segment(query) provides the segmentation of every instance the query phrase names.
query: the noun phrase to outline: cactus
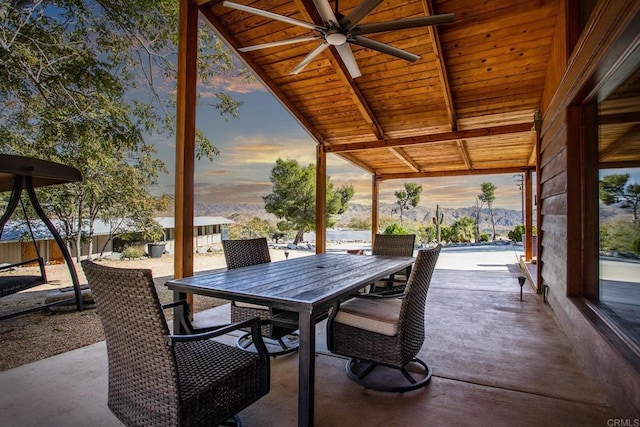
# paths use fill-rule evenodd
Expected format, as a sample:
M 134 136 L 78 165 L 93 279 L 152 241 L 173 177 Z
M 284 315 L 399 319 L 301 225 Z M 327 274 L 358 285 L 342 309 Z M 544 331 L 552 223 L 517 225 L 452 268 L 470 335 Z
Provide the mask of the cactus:
M 435 226 L 436 241 L 439 243 L 441 242 L 441 226 L 443 222 L 444 217 L 444 213 L 440 213 L 440 209 L 438 204 L 436 210 L 436 216 L 432 218 L 433 222 Z

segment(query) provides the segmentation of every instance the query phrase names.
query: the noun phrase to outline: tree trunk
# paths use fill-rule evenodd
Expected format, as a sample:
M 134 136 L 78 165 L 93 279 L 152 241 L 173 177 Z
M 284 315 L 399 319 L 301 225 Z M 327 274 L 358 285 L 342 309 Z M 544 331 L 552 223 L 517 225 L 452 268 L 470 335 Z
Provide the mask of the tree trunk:
M 110 233 L 109 237 L 102 247 L 100 253 L 100 257 L 103 257 L 104 253 L 105 250 L 109 242 L 112 241 L 113 236 Z M 113 253 L 113 250 L 112 251 Z
M 495 221 L 493 212 L 491 207 L 489 208 L 491 221 L 492 226 L 493 234 L 492 240 L 494 241 L 496 240 L 496 236 Z
M 78 218 L 77 225 L 76 248 L 76 263 L 80 263 L 81 259 L 81 255 L 82 247 L 81 248 L 82 240 L 82 214 L 81 216 L 82 208 L 82 204 L 80 203 L 78 207 Z
M 300 242 L 303 241 L 304 228 L 300 228 L 302 229 L 299 229 L 294 240 L 293 244 L 296 245 Z

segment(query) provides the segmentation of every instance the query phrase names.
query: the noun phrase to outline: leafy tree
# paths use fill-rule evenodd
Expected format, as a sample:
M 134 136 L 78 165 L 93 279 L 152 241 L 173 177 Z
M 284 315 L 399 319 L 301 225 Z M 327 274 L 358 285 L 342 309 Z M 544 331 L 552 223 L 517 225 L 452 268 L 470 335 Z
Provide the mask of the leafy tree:
M 470 242 L 474 235 L 475 222 L 472 218 L 465 216 L 455 221 L 452 227 L 452 234 L 458 242 Z
M 231 239 L 246 239 L 262 237 L 272 237 L 276 232 L 274 224 L 268 220 L 246 214 L 236 213 L 229 217 L 234 221 L 233 225 L 229 226 L 229 234 Z
M 398 211 L 400 215 L 400 223 L 402 226 L 403 220 L 403 213 L 413 207 L 414 209 L 419 203 L 421 194 L 423 189 L 422 186 L 414 183 L 404 183 L 404 190 L 397 191 L 394 193 L 396 198 L 396 203 L 398 207 L 396 211 Z
M 492 207 L 495 200 L 495 194 L 496 186 L 490 182 L 482 182 L 481 187 L 482 194 L 478 195 L 478 199 L 483 203 L 487 204 L 489 210 L 490 216 L 493 232 L 492 240 L 496 240 L 496 235 L 495 220 L 493 211 Z
M 638 223 L 638 209 L 640 205 L 640 183 L 628 183 L 630 175 L 626 173 L 624 174 L 615 174 L 604 176 L 599 182 L 599 198 L 606 206 L 617 204 L 622 208 L 631 208 L 633 221 L 634 223 Z
M 176 72 L 175 59 L 179 3 L 174 0 L 95 1 L 45 0 L 24 1 L 12 0 L 0 3 L 0 104 L 3 110 L 0 116 L 0 151 L 57 161 L 77 167 L 83 174 L 84 182 L 39 191 L 49 200 L 47 205 L 62 222 L 62 233 L 69 246 L 73 240 L 79 251 L 82 228 L 88 226 L 91 238 L 94 220 L 101 218 L 114 225 L 113 234 L 119 232 L 122 223 L 116 225 L 113 215 L 128 215 L 138 224 L 150 224 L 154 207 L 167 198 L 157 200 L 148 194 L 148 185 L 156 181 L 158 174 L 166 172 L 164 165 L 156 158 L 153 148 L 145 143 L 142 135 L 171 134 L 173 127 L 174 89 Z M 237 74 L 230 54 L 206 26 L 202 26 L 198 59 L 201 87 L 209 88 L 208 81 L 217 74 Z M 225 117 L 237 117 L 240 105 L 224 93 L 215 93 L 215 106 Z M 218 150 L 198 131 L 196 157 L 213 159 Z
M 284 160 L 279 158 L 272 169 L 270 179 L 273 184 L 272 192 L 263 198 L 266 211 L 273 214 L 281 220 L 277 226 L 280 231 L 292 230 L 297 233 L 293 243 L 297 244 L 302 241 L 304 232 L 315 227 L 315 200 L 316 182 L 315 178 L 316 170 L 315 165 L 301 166 L 293 159 Z M 352 186 L 345 186 L 335 189 L 327 176 L 326 191 L 326 202 L 327 226 L 331 226 L 335 221 L 331 216 L 346 212 L 348 202 L 354 194 Z

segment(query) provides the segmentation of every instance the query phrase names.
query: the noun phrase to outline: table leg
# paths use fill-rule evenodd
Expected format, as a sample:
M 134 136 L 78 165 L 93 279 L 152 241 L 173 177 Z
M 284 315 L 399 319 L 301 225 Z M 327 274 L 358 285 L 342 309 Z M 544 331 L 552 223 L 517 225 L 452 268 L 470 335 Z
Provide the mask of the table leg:
M 173 334 L 185 334 L 190 333 L 185 330 L 181 322 L 180 323 L 181 316 L 187 316 L 190 314 L 184 312 L 184 306 L 180 305 L 174 307 L 173 320 Z M 186 293 L 177 291 L 174 291 L 173 294 L 174 302 L 180 301 L 186 299 Z
M 299 347 L 299 372 L 298 376 L 299 388 L 298 411 L 298 426 L 313 426 L 314 418 L 314 394 L 315 372 L 315 314 L 311 313 L 299 312 L 299 336 L 300 340 Z

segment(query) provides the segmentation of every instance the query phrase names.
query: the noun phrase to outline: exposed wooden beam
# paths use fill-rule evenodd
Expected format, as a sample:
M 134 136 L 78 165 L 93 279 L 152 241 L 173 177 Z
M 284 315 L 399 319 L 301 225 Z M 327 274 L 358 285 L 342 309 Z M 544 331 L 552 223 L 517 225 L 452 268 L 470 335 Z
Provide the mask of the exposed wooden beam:
M 388 150 L 396 157 L 400 160 L 415 172 L 421 172 L 420 166 L 401 148 L 389 148 Z
M 350 75 L 348 71 L 342 62 L 335 48 L 332 46 L 325 52 L 337 75 L 349 92 L 351 99 L 377 139 L 381 140 L 385 139 L 384 131 L 367 102 L 364 96 Z M 320 25 L 324 24 L 312 0 L 294 0 L 301 13 L 304 20 Z
M 599 162 L 599 169 L 609 169 L 632 168 L 640 168 L 640 160 L 633 160 L 631 161 L 609 162 Z
M 635 123 L 640 122 L 640 111 L 634 112 L 621 113 L 615 114 L 603 114 L 599 115 L 598 120 L 599 125 L 617 124 L 624 123 Z M 640 103 L 640 99 L 636 100 Z
M 537 165 L 539 142 L 540 138 L 540 134 L 542 127 L 542 114 L 538 109 L 534 114 L 534 126 L 535 132 L 532 137 L 533 141 L 533 147 L 527 165 Z
M 524 167 L 493 168 L 487 169 L 460 170 L 444 171 L 422 172 L 404 173 L 382 174 L 378 175 L 378 180 L 405 179 L 411 179 L 435 177 L 460 176 L 473 175 L 499 174 L 516 173 L 521 173 L 528 170 L 533 170 L 534 168 L 530 166 Z
M 226 43 L 243 62 L 251 69 L 253 73 L 265 86 L 282 104 L 294 117 L 310 134 L 318 143 L 324 143 L 324 138 L 298 109 L 279 88 L 267 74 L 246 54 L 239 51 L 240 45 L 236 40 L 219 21 L 215 15 L 206 6 L 202 6 L 199 10 L 209 24 L 211 29 L 220 37 L 226 41 Z
M 527 162 L 528 165 L 535 165 L 536 158 L 537 154 L 537 148 L 535 144 L 533 145 L 532 151 Z
M 375 141 L 358 143 L 336 144 L 327 145 L 326 151 L 335 153 L 344 152 L 350 152 L 370 149 L 409 146 L 441 142 L 448 142 L 463 139 L 469 139 L 526 132 L 531 131 L 533 124 L 531 122 L 526 123 L 465 130 L 454 132 L 449 132 L 413 137 L 390 139 L 383 141 Z
M 429 32 L 435 59 L 435 63 L 437 68 L 439 77 L 441 84 L 447 112 L 452 131 L 456 131 L 458 127 L 457 115 L 455 109 L 451 92 L 445 63 L 438 31 L 436 26 L 429 26 L 428 29 Z M 429 16 L 434 15 L 432 0 L 424 0 L 425 13 Z
M 356 166 L 361 168 L 371 173 L 374 173 L 374 169 L 368 164 L 355 157 L 353 154 L 349 153 L 338 153 L 339 156 L 348 161 Z
M 606 158 L 614 154 L 621 149 L 625 148 L 629 143 L 636 142 L 640 133 L 640 124 L 636 124 L 630 128 L 622 135 L 617 139 L 609 144 L 607 147 L 600 151 L 599 158 L 606 160 Z
M 467 169 L 471 170 L 473 169 L 472 164 L 469 158 L 467 150 L 465 145 L 465 141 L 463 140 L 458 140 L 457 143 L 462 158 L 464 162 Z

